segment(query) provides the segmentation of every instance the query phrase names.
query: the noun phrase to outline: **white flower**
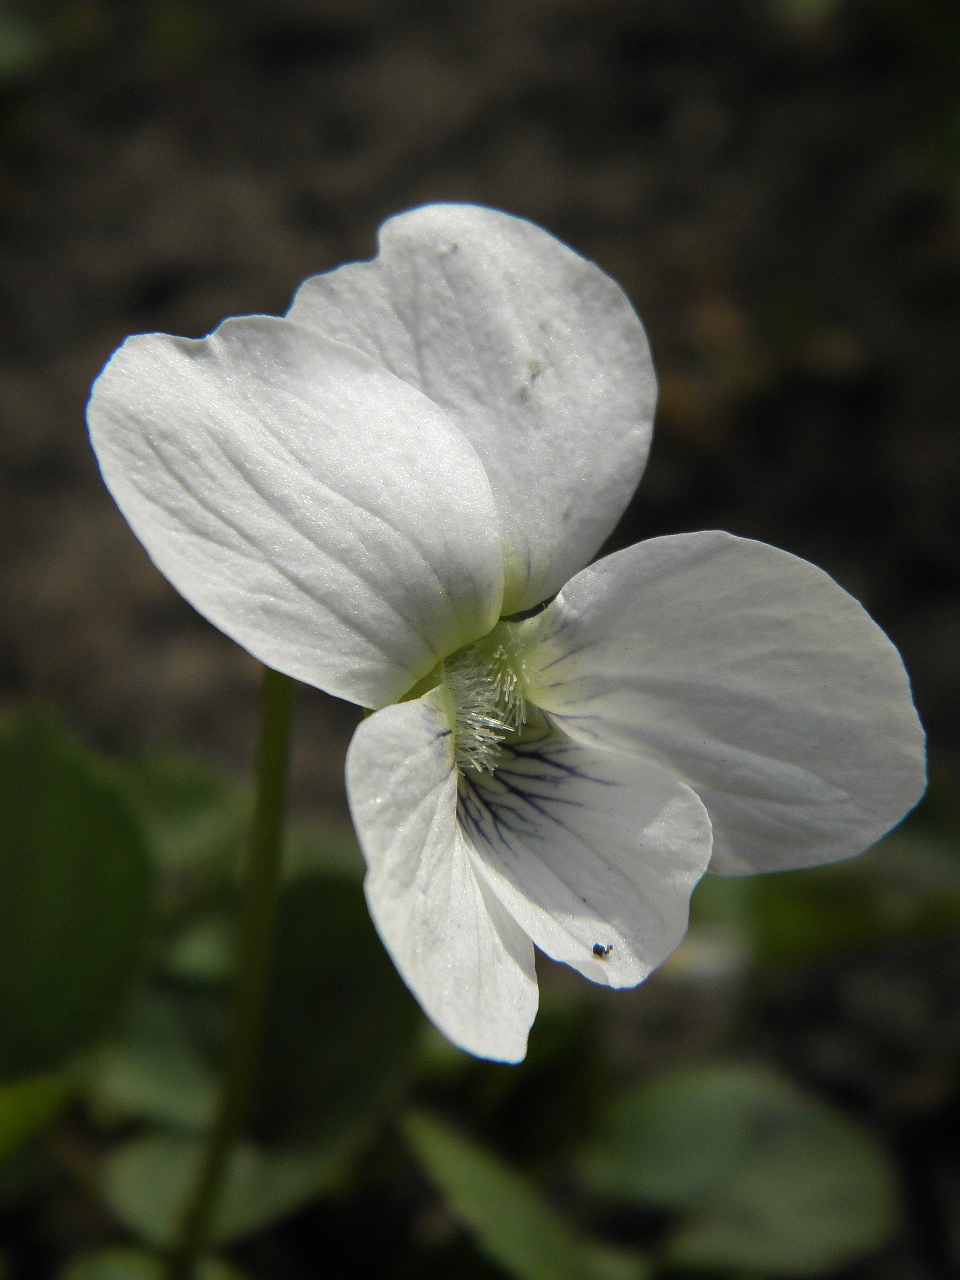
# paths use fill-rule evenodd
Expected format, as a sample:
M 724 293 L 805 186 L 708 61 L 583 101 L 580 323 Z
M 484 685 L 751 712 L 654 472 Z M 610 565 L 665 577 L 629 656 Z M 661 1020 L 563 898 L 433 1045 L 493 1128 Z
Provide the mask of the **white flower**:
M 357 729 L 347 760 L 348 795 L 368 867 L 366 897 L 382 939 L 428 1015 L 452 1041 L 479 1056 L 520 1060 L 537 1005 L 533 946 L 614 988 L 639 983 L 676 948 L 686 930 L 689 894 L 705 870 L 734 874 L 802 867 L 849 857 L 873 843 L 919 799 L 924 785 L 924 740 L 898 653 L 856 601 L 813 565 L 771 547 L 716 531 L 658 538 L 589 564 L 639 482 L 649 445 L 656 384 L 643 329 L 622 291 L 597 268 L 532 224 L 484 208 L 436 204 L 393 218 L 381 229 L 379 258 L 306 280 L 286 317 L 231 318 L 203 341 L 148 334 L 128 339 L 96 381 L 87 416 L 106 484 L 158 567 L 199 611 L 267 665 L 376 712 Z M 541 613 L 516 617 L 557 595 Z

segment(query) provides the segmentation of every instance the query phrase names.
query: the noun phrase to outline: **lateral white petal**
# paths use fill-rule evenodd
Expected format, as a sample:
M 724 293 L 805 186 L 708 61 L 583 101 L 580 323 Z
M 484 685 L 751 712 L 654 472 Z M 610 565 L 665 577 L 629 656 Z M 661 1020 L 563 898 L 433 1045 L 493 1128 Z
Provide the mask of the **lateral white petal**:
M 450 713 L 445 694 L 436 690 L 415 701 L 388 707 L 361 723 L 348 751 L 346 775 L 351 810 L 368 868 L 365 889 L 372 918 L 401 975 L 433 1022 L 454 1043 L 477 1056 L 513 1062 L 524 1058 L 528 1032 L 536 1013 L 538 998 L 532 945 L 476 871 L 456 821 L 457 776 L 454 768 Z
M 714 831 L 713 870 L 727 875 L 796 868 L 839 860 L 862 851 L 900 820 L 921 796 L 925 785 L 924 736 L 912 702 L 908 679 L 896 648 L 856 601 L 816 566 L 769 546 L 715 531 L 649 540 L 600 561 L 574 578 L 552 605 L 530 624 L 529 695 L 576 739 L 645 755 L 671 767 L 695 789 L 708 808 Z
M 363 350 L 440 405 L 473 444 L 488 473 L 498 507 L 507 562 L 504 614 L 531 607 L 555 592 L 597 552 L 637 486 L 648 453 L 656 391 L 655 375 L 642 325 L 622 290 L 601 270 L 528 221 L 478 206 L 438 204 L 416 209 L 387 221 L 380 231 L 378 258 L 308 279 L 296 295 L 289 316 Z
M 466 772 L 460 782 L 459 819 L 462 830 L 492 888 L 516 921 L 542 950 L 596 982 L 620 988 L 637 984 L 676 949 L 686 932 L 690 894 L 711 860 L 711 831 L 706 809 L 692 790 L 660 766 L 630 756 L 581 745 L 549 728 L 502 750 L 503 758 L 493 776 Z
M 265 663 L 335 695 L 373 707 L 394 700 L 430 671 L 439 659 L 488 630 L 500 612 L 503 561 L 489 483 L 474 450 L 434 403 L 361 353 L 288 320 L 255 316 L 225 321 L 210 337 L 196 342 L 157 334 L 133 337 L 114 355 L 95 384 L 87 412 L 91 435 L 108 488 L 157 566 L 200 612 Z

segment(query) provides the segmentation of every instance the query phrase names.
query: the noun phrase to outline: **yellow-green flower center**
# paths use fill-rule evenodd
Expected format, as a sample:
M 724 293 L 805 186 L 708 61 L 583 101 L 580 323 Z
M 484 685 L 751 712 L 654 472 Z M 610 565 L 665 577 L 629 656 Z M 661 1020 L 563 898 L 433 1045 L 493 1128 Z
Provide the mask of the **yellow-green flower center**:
M 530 707 L 524 695 L 524 657 L 520 634 L 523 624 L 501 622 L 490 634 L 449 656 L 443 666 L 443 682 L 451 695 L 454 706 L 454 751 L 456 765 L 461 772 L 494 773 L 501 756 L 502 743 L 521 734 L 535 710 Z

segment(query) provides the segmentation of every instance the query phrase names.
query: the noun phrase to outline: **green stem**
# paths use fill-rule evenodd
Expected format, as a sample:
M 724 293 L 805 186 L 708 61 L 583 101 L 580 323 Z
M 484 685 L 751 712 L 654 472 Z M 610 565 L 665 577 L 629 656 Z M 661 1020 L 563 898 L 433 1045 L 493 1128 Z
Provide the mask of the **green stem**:
M 169 1264 L 168 1280 L 192 1280 L 197 1260 L 206 1244 L 230 1155 L 246 1115 L 257 1066 L 264 1007 L 273 948 L 279 891 L 283 820 L 287 788 L 294 681 L 265 666 L 263 676 L 257 790 L 238 942 L 236 976 L 226 1044 L 222 1089 L 217 1112 Z

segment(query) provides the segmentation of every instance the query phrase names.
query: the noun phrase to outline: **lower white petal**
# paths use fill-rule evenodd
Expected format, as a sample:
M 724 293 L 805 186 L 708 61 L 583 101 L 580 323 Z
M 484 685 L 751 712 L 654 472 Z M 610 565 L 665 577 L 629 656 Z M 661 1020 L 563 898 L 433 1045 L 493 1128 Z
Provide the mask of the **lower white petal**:
M 658 759 L 694 787 L 708 809 L 714 830 L 713 872 L 739 874 L 823 864 L 861 852 L 904 816 L 924 792 L 924 738 L 899 653 L 857 602 L 816 566 L 771 547 L 715 531 L 654 539 L 605 558 L 576 576 L 549 608 L 530 625 L 527 661 L 528 695 L 576 739 Z
M 368 868 L 365 889 L 372 918 L 401 975 L 435 1025 L 454 1043 L 477 1056 L 517 1062 L 525 1055 L 527 1036 L 538 1006 L 532 943 L 501 905 L 476 868 L 457 825 L 457 775 L 454 768 L 449 710 L 439 689 L 417 700 L 385 708 L 361 723 L 347 756 L 347 783 L 352 813 Z
M 706 810 L 694 792 L 662 767 L 625 755 L 584 746 L 550 729 L 502 749 L 494 775 L 465 772 L 459 786 L 459 822 L 479 868 L 515 920 L 544 952 L 595 981 L 615 987 L 635 986 L 674 951 L 687 931 L 689 896 L 711 859 L 711 829 Z

